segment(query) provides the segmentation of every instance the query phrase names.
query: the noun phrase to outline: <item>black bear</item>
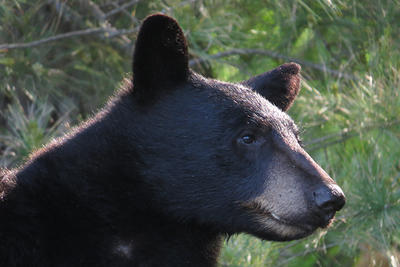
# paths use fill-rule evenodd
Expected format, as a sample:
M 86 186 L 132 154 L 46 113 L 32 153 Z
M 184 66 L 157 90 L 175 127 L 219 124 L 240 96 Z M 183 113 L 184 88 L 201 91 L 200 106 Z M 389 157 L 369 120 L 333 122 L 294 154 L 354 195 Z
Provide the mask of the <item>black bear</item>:
M 237 233 L 245 232 L 267 240 L 291 240 L 307 236 L 319 227 L 327 227 L 336 213 L 345 203 L 344 195 L 338 186 L 304 150 L 300 144 L 296 125 L 285 112 L 291 105 L 299 90 L 300 66 L 294 63 L 285 64 L 271 71 L 237 84 L 207 79 L 191 71 L 188 66 L 188 51 L 184 34 L 175 20 L 165 15 L 157 14 L 148 17 L 142 24 L 136 43 L 133 61 L 133 78 L 113 97 L 102 111 L 62 138 L 55 140 L 32 155 L 27 163 L 16 169 L 3 171 L 0 186 L 0 266 L 216 266 L 221 241 L 224 237 Z

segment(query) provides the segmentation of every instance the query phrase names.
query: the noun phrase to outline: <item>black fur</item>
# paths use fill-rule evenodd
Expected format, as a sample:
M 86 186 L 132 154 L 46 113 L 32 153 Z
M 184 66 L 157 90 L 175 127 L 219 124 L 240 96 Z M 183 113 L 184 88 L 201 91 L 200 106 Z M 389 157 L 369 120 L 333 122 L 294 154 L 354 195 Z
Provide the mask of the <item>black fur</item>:
M 273 70 L 257 76 L 253 77 L 247 81 L 243 82 L 243 84 L 250 87 L 254 89 L 266 98 L 272 103 L 277 106 L 284 111 L 288 110 L 291 106 L 300 89 L 300 72 L 301 68 L 299 64 L 293 63 L 286 63 Z
M 160 14 L 146 18 L 139 34 L 134 54 L 133 83 L 129 81 L 101 112 L 64 137 L 54 141 L 32 155 L 28 162 L 19 168 L 4 172 L 0 177 L 0 266 L 216 266 L 222 237 L 236 233 L 245 232 L 270 240 L 289 240 L 305 236 L 330 222 L 335 211 L 344 205 L 344 196 L 339 189 L 329 189 L 334 183 L 297 144 L 295 134 L 296 128 L 292 120 L 268 100 L 284 110 L 289 107 L 299 89 L 299 67 L 295 65 L 283 65 L 280 69 L 257 77 L 241 85 L 206 79 L 188 70 L 186 41 L 176 21 Z M 304 201 L 304 205 L 297 207 L 296 201 L 289 202 L 280 200 L 281 195 L 291 194 Z M 281 220 L 273 217 L 279 207 Z M 282 187 L 287 179 L 289 186 Z
M 135 86 L 134 94 L 139 102 L 147 102 L 153 100 L 154 97 L 157 97 L 156 92 L 173 89 L 175 84 L 185 82 L 189 76 L 188 59 L 188 54 L 186 40 L 181 29 L 175 20 L 166 16 L 158 14 L 150 16 L 142 24 L 136 43 L 133 61 L 133 82 Z

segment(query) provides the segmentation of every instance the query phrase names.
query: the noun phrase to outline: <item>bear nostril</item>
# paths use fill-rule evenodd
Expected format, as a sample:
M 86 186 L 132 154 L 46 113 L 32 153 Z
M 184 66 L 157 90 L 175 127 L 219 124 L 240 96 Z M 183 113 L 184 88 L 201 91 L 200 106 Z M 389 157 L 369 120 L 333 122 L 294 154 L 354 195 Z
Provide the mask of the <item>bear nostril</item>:
M 345 198 L 344 194 L 342 194 L 336 197 L 335 206 L 334 208 L 336 212 L 337 211 L 338 211 L 342 209 L 345 204 L 346 201 Z
M 333 185 L 323 186 L 319 187 L 318 189 L 313 192 L 313 195 L 314 201 L 317 207 L 324 211 L 328 212 L 337 211 L 341 209 L 344 206 L 345 202 L 345 197 L 342 191 L 339 186 L 338 186 L 334 184 Z

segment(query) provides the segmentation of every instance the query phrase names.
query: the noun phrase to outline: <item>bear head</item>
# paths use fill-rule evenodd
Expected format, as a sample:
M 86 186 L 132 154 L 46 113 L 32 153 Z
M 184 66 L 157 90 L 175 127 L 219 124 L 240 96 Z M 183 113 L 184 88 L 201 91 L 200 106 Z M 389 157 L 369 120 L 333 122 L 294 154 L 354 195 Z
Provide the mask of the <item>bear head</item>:
M 134 113 L 129 124 L 125 126 L 130 134 L 130 139 L 140 158 L 139 173 L 151 192 L 149 208 L 178 222 L 188 222 L 208 227 L 220 233 L 231 234 L 245 232 L 267 240 L 291 240 L 307 236 L 319 227 L 327 227 L 337 211 L 343 207 L 345 200 L 342 190 L 318 164 L 307 153 L 301 145 L 297 126 L 285 111 L 289 109 L 300 89 L 300 66 L 295 63 L 289 63 L 240 83 L 230 83 L 205 78 L 189 69 L 187 41 L 176 20 L 160 13 L 146 18 L 138 35 L 134 52 L 133 65 L 132 96 Z

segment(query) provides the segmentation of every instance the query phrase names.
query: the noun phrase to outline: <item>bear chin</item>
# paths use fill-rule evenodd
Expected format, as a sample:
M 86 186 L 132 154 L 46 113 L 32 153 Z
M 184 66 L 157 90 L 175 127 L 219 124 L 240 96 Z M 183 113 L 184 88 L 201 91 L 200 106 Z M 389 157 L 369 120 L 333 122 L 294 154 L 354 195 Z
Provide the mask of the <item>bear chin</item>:
M 262 214 L 258 213 L 252 221 L 256 224 L 251 227 L 257 231 L 246 231 L 264 240 L 277 241 L 289 241 L 303 238 L 309 236 L 314 232 L 320 227 L 324 227 L 321 225 L 303 221 L 300 219 L 284 219 L 273 213 L 264 211 Z
M 310 235 L 315 231 L 316 231 L 318 227 L 309 225 L 299 224 L 298 225 L 285 223 L 285 222 L 278 221 L 273 218 L 268 218 L 266 222 L 264 218 L 264 222 L 262 226 L 260 226 L 261 230 L 256 232 L 250 233 L 264 240 L 275 241 L 290 241 L 300 239 L 306 237 Z

